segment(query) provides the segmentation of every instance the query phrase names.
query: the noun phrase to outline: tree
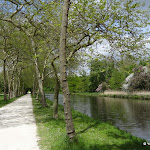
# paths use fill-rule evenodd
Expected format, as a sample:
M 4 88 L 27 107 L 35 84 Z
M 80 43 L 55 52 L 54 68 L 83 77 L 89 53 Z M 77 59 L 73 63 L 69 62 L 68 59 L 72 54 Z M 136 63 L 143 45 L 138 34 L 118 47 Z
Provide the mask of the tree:
M 107 58 L 99 58 L 101 59 L 96 59 L 91 61 L 90 64 L 90 76 L 89 81 L 90 79 L 90 84 L 89 88 L 91 92 L 95 92 L 96 89 L 99 85 L 100 84 L 103 82 L 107 82 L 107 84 L 112 74 L 114 67 L 114 65 L 111 59 Z
M 70 0 L 64 0 L 64 3 L 62 17 L 61 31 L 60 40 L 60 49 L 59 53 L 60 63 L 60 78 L 63 94 L 64 111 L 65 118 L 66 124 L 66 128 L 68 137 L 71 139 L 73 139 L 75 136 L 75 131 L 72 118 L 70 102 L 70 96 L 68 84 L 67 79 L 67 74 L 66 69 L 67 65 L 66 52 L 66 36 L 67 32 L 68 18 L 69 8 L 70 4 Z
M 54 71 L 55 77 L 55 82 L 54 97 L 53 112 L 53 117 L 54 119 L 58 119 L 58 99 L 60 87 L 60 82 L 59 77 L 58 77 L 56 68 L 54 64 L 54 62 L 53 60 L 51 64 Z
M 126 78 L 125 73 L 124 71 L 120 71 L 119 69 L 115 68 L 114 69 L 112 75 L 109 81 L 110 87 L 112 89 L 116 90 L 120 90 L 125 79 Z

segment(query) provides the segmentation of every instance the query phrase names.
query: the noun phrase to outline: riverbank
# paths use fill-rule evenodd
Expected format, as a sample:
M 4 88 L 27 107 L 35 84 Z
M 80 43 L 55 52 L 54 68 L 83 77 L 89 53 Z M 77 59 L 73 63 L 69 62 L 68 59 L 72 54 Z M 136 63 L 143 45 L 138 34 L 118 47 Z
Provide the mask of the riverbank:
M 2 95 L 0 95 L 0 108 L 14 101 L 20 97 L 10 99 L 6 101 L 4 101 L 4 96 Z
M 91 118 L 79 112 L 73 110 L 72 113 L 75 128 L 77 135 L 76 140 L 70 143 L 67 139 L 66 136 L 65 120 L 64 119 L 63 106 L 59 106 L 59 119 L 55 121 L 52 117 L 53 111 L 53 102 L 47 100 L 48 104 L 48 108 L 42 108 L 40 103 L 34 98 L 33 99 L 33 103 L 34 109 L 33 109 L 38 129 L 39 143 L 41 150 L 67 150 L 65 149 L 72 150 L 80 150 L 78 149 L 87 150 L 100 150 L 98 149 L 105 150 L 134 150 L 132 149 L 140 150 L 149 149 L 149 146 L 143 146 L 143 142 L 145 142 L 146 141 L 131 135 L 132 134 L 120 130 L 108 123 L 105 123 Z
M 74 94 L 80 95 L 91 96 L 96 96 L 105 97 L 120 98 L 133 99 L 137 99 L 150 100 L 150 92 L 136 92 L 130 93 L 119 91 L 106 91 L 103 93 L 98 92 L 90 93 L 71 93 Z

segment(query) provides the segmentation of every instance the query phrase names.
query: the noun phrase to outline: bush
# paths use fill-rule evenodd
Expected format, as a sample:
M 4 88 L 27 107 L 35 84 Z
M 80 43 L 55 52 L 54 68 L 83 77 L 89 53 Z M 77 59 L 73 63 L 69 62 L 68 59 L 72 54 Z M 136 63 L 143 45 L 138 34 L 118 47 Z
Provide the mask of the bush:
M 133 91 L 146 90 L 150 90 L 150 73 L 148 72 L 144 72 L 143 68 L 141 67 L 137 68 L 139 69 L 135 69 L 135 72 L 133 77 L 129 86 L 129 91 Z

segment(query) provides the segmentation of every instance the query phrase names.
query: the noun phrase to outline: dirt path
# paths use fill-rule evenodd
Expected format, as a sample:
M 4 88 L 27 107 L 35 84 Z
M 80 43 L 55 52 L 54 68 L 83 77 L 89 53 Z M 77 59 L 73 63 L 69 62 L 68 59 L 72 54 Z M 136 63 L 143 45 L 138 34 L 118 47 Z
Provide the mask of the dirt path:
M 34 118 L 33 113 L 32 101 L 31 96 L 32 95 L 28 94 L 24 96 L 23 96 L 14 102 L 5 106 L 1 108 L 0 109 L 0 150 L 39 150 L 39 148 L 37 142 L 38 139 L 36 131 L 36 127 Z

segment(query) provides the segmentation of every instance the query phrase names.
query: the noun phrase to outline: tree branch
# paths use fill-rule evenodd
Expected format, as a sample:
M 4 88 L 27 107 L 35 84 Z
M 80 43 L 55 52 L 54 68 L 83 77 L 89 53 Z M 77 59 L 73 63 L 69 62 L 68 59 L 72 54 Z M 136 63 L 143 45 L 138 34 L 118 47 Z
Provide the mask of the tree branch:
M 97 41 L 97 38 L 96 38 L 91 41 L 91 39 L 96 33 L 97 32 L 93 33 L 90 37 L 90 35 L 88 35 L 89 38 L 86 44 L 79 45 L 85 37 L 88 37 L 86 36 L 85 36 L 76 44 L 77 46 L 74 50 L 70 52 L 69 56 L 67 58 L 67 64 L 72 57 L 79 49 L 87 47 L 93 44 Z M 75 46 L 75 45 L 74 44 L 74 46 Z
M 18 10 L 18 6 L 17 5 L 16 11 L 10 16 L 11 20 L 17 13 L 21 11 L 21 10 L 24 6 L 25 5 L 21 5 L 21 6 Z

